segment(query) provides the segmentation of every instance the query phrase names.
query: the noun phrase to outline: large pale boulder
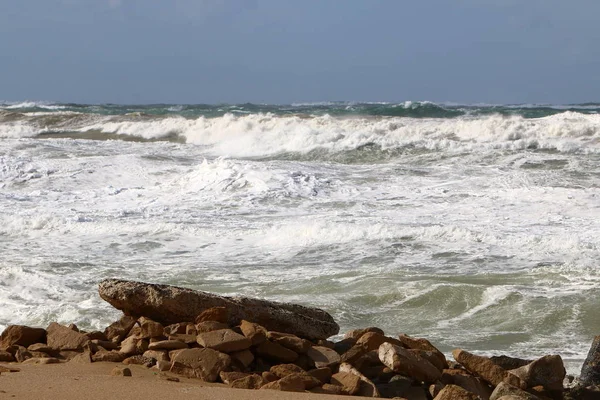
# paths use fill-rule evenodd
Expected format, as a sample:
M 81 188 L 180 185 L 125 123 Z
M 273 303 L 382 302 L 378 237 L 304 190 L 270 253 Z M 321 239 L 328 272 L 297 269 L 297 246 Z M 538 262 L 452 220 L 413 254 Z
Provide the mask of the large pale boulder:
M 489 383 L 493 386 L 496 386 L 502 382 L 505 382 L 517 387 L 524 389 L 527 387 L 526 383 L 518 377 L 510 373 L 494 363 L 487 357 L 475 355 L 460 349 L 455 349 L 452 353 L 455 360 L 463 366 L 468 371 L 479 376 Z
M 228 323 L 232 326 L 238 325 L 243 319 L 263 325 L 267 330 L 290 333 L 309 339 L 324 339 L 338 333 L 340 328 L 330 315 L 321 309 L 286 303 L 282 303 L 243 297 L 226 297 L 213 294 L 174 286 L 153 284 L 113 279 L 106 279 L 99 284 L 99 295 L 116 308 L 122 310 L 126 315 L 139 316 L 144 316 L 166 325 L 182 321 L 191 321 L 204 311 L 214 307 L 226 307 L 228 314 Z
M 43 342 L 47 332 L 41 328 L 36 328 L 20 325 L 9 325 L 2 333 L 0 337 L 0 349 L 5 349 L 13 345 L 20 345 L 26 347 L 39 342 Z
M 593 341 L 587 356 L 582 366 L 581 370 L 580 381 L 582 386 L 600 385 L 600 335 L 594 337 Z
M 228 355 L 212 349 L 205 348 L 181 349 L 172 359 L 172 365 L 170 371 L 179 374 L 192 378 L 199 378 L 205 381 L 214 382 L 218 379 L 220 372 L 229 370 L 231 363 L 231 359 Z
M 385 342 L 379 348 L 379 357 L 382 363 L 395 372 L 402 375 L 408 376 L 422 382 L 436 382 L 441 376 L 441 372 L 427 360 L 421 357 L 417 354 L 407 349 Z

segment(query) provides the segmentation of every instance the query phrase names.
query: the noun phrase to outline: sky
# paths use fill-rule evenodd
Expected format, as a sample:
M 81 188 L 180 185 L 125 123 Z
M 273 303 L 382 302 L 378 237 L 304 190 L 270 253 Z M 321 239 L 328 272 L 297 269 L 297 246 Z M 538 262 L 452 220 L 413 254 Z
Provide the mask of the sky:
M 465 103 L 575 103 L 600 101 L 600 0 L 295 0 L 0 0 L 0 101 L 32 100 L 89 103 L 282 103 L 332 101 L 389 101 L 422 100 Z

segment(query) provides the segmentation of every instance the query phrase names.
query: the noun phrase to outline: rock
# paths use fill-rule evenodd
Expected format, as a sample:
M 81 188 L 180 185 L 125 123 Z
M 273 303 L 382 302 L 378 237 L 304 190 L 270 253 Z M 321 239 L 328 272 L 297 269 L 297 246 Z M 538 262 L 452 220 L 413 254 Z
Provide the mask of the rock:
M 600 385 L 600 335 L 594 337 L 590 349 L 586 358 L 582 366 L 581 371 L 580 379 L 581 385 L 585 387 L 595 385 Z
M 219 376 L 219 372 L 229 370 L 232 361 L 228 355 L 209 348 L 195 348 L 191 349 L 184 349 L 177 353 L 172 359 L 171 372 L 194 378 L 199 378 L 205 381 L 211 382 L 215 382 Z
M 314 388 L 310 390 L 311 393 L 324 394 L 337 395 L 341 395 L 345 394 L 342 387 L 337 385 L 329 384 L 323 384 L 322 386 Z
M 117 342 L 121 342 L 127 335 L 134 326 L 137 321 L 136 317 L 123 315 L 119 320 L 114 322 L 105 329 L 104 333 L 106 337 L 109 341 Z
M 260 375 L 252 374 L 245 377 L 238 379 L 234 381 L 229 384 L 231 388 L 250 389 L 259 389 L 267 383 Z
M 197 329 L 196 329 L 195 325 L 191 324 L 190 324 L 186 326 L 186 329 L 185 334 L 188 335 L 196 336 L 198 333 Z M 224 329 L 226 329 L 225 327 Z
M 390 380 L 389 383 L 381 383 L 375 384 L 378 390 L 382 397 L 389 398 L 407 398 L 412 399 L 413 397 L 420 398 L 424 395 L 424 391 L 422 393 L 415 389 L 412 385 L 414 381 L 410 378 L 399 375 L 396 375 L 393 380 Z
M 331 383 L 342 387 L 345 394 L 354 395 L 358 393 L 360 388 L 360 378 L 353 374 L 346 372 L 339 372 L 332 375 L 331 379 Z
M 459 386 L 468 391 L 477 394 L 482 400 L 488 400 L 492 392 L 492 389 L 485 382 L 478 378 L 461 369 L 444 369 L 440 380 L 443 384 L 448 385 L 453 384 Z
M 32 358 L 30 358 L 24 361 L 23 364 L 37 364 L 41 365 L 48 364 L 52 364 L 61 363 L 59 362 L 61 361 L 56 358 L 50 357 L 44 357 L 42 358 L 36 357 Z
M 259 389 L 264 390 L 275 390 L 295 392 L 301 392 L 305 391 L 304 381 L 301 377 L 295 374 L 293 374 L 272 382 L 266 384 Z
M 523 400 L 524 398 L 519 396 L 513 395 L 505 395 L 498 399 L 499 400 Z
M 563 391 L 563 381 L 566 375 L 566 371 L 562 359 L 559 355 L 547 355 L 526 365 L 516 369 L 510 370 L 509 372 L 517 376 L 526 383 L 527 387 L 531 388 L 540 385 L 549 391 Z
M 28 359 L 33 357 L 33 356 L 25 347 L 18 345 L 12 345 L 17 347 L 17 348 L 14 353 L 14 357 L 17 362 L 21 363 Z
M 442 352 L 433 345 L 427 339 L 421 338 L 414 338 L 404 334 L 400 334 L 398 338 L 404 347 L 411 349 L 430 351 L 434 353 L 436 357 L 440 360 L 442 367 L 441 369 L 448 369 L 448 364 L 446 359 Z
M 11 372 L 9 373 L 16 372 L 20 372 L 20 369 L 18 368 L 12 367 L 0 366 L 0 373 L 5 372 Z
M 178 340 L 164 340 L 162 341 L 154 342 L 149 344 L 148 346 L 148 350 L 170 350 L 185 349 L 189 347 L 183 342 Z
M 121 346 L 119 351 L 124 354 L 129 356 L 134 355 L 140 355 L 149 349 L 149 344 L 147 339 L 142 339 L 135 336 L 130 336 L 121 342 Z
M 170 361 L 161 360 L 157 360 L 155 365 L 154 367 L 160 371 L 162 372 L 167 371 L 169 371 L 172 365 Z
M 92 362 L 91 356 L 92 358 L 92 356 L 90 351 L 86 351 L 77 354 L 69 359 L 68 358 L 69 362 L 76 363 L 88 364 Z
M 103 348 L 109 350 L 118 350 L 120 346 L 118 344 L 111 341 L 106 341 L 94 339 L 93 338 L 90 342 L 95 345 Z
M 361 345 L 355 345 L 351 347 L 351 348 L 341 355 L 341 362 L 345 362 L 349 363 L 354 364 L 364 355 L 369 351 L 366 348 Z
M 476 374 L 493 386 L 497 386 L 500 382 L 505 382 L 517 387 L 524 389 L 526 388 L 526 384 L 518 377 L 510 373 L 492 362 L 489 358 L 475 355 L 463 350 L 455 349 L 452 353 L 455 360 L 461 364 L 465 369 L 474 374 Z
M 93 362 L 122 362 L 126 356 L 120 352 L 114 351 L 101 350 L 93 354 L 91 358 Z
M 308 340 L 299 338 L 295 335 L 285 333 L 275 332 L 268 332 L 268 338 L 274 342 L 280 344 L 285 347 L 297 353 L 302 354 L 306 354 L 308 350 L 313 346 Z
M 297 353 L 278 344 L 267 340 L 259 345 L 256 349 L 256 354 L 260 356 L 275 360 L 286 363 L 290 363 L 295 361 L 298 357 Z
M 495 364 L 506 370 L 511 370 L 519 368 L 528 364 L 535 360 L 530 360 L 511 357 L 504 355 L 498 356 L 493 356 L 489 359 Z
M 356 344 L 357 340 L 353 338 L 347 338 L 334 343 L 334 348 L 333 348 L 338 354 L 342 355 L 349 350 Z
M 90 332 L 84 333 L 87 338 L 91 340 L 89 341 L 108 341 L 108 339 L 104 333 L 105 332 L 97 331 L 94 331 Z
M 320 367 L 322 368 L 318 368 L 310 370 L 307 373 L 316 378 L 323 384 L 329 383 L 332 375 L 332 371 L 331 368 L 327 367 Z
M 140 365 L 144 366 L 148 368 L 151 368 L 156 362 L 155 360 L 149 357 L 147 357 L 137 354 L 139 355 L 135 355 L 125 358 L 122 362 L 123 364 L 130 365 Z
M 269 371 L 263 371 L 261 375 L 265 383 L 268 383 L 276 381 L 280 378 L 279 377 Z
M 269 330 L 290 333 L 309 339 L 324 339 L 339 333 L 339 327 L 328 313 L 320 309 L 285 303 L 281 303 L 242 297 L 226 297 L 198 291 L 167 285 L 159 285 L 113 279 L 108 279 L 101 282 L 99 286 L 99 293 L 102 298 L 118 309 L 123 310 L 126 315 L 145 316 L 163 324 L 170 324 L 182 321 L 188 321 L 193 319 L 203 311 L 213 307 L 225 307 L 229 315 L 228 323 L 232 326 L 238 325 L 242 320 L 248 320 L 259 324 Z
M 197 342 L 197 335 L 179 334 L 171 334 L 173 335 L 169 335 L 167 339 L 170 340 L 176 340 L 184 343 L 188 345 L 196 344 Z M 152 340 L 155 341 L 162 341 L 160 340 Z
M 118 376 L 131 377 L 132 375 L 130 368 L 117 366 L 112 369 L 110 374 L 113 376 Z
M 88 344 L 90 340 L 83 334 L 75 331 L 66 326 L 61 325 L 52 321 L 46 330 L 47 334 L 47 343 L 53 350 L 74 350 L 78 351 L 83 349 Z
M 177 323 L 165 326 L 163 330 L 163 335 L 168 336 L 174 334 L 186 334 L 188 325 L 192 323 L 188 322 L 180 322 L 178 323 Z M 227 327 L 226 325 L 225 328 Z
M 240 351 L 247 349 L 251 346 L 251 341 L 244 336 L 237 333 L 230 329 L 220 330 L 197 334 L 197 343 L 204 347 L 227 353 Z
M 342 363 L 339 367 L 339 372 L 343 372 L 350 373 L 356 376 L 360 379 L 360 386 L 358 392 L 356 393 L 358 396 L 369 397 L 381 397 L 374 383 L 351 365 L 347 363 Z
M 504 382 L 500 382 L 496 387 L 492 393 L 489 400 L 498 400 L 504 396 L 511 395 L 516 396 L 524 400 L 541 400 L 539 397 L 534 395 L 508 383 Z
M 385 342 L 379 348 L 379 358 L 383 364 L 395 372 L 415 379 L 419 381 L 431 383 L 437 381 L 441 376 L 441 372 L 427 360 L 412 352 L 407 349 Z
M 249 367 L 254 360 L 254 358 L 255 358 L 253 354 L 250 350 L 247 349 L 245 350 L 229 353 L 230 356 L 235 363 L 237 363 L 243 367 L 244 369 Z
M 326 347 L 320 346 L 315 346 L 310 348 L 306 355 L 314 361 L 316 368 L 326 367 L 330 367 L 335 366 L 341 362 L 341 358 L 339 354 L 332 349 Z
M 294 361 L 294 364 L 300 367 L 304 370 L 307 371 L 315 368 L 316 367 L 314 361 L 309 357 L 305 354 L 299 354 L 298 358 Z
M 139 335 L 140 338 L 148 338 L 146 339 L 157 337 L 163 337 L 164 333 L 164 328 L 162 324 L 158 322 L 153 321 L 149 318 L 141 317 L 138 321 L 141 331 Z
M 430 398 L 435 398 L 444 387 L 445 385 L 440 382 L 436 382 L 438 383 L 431 384 L 428 389 L 429 395 L 430 393 Z
M 227 323 L 229 319 L 229 315 L 228 311 L 226 307 L 212 307 L 201 312 L 195 319 L 196 324 L 203 322 L 209 321 L 213 321 L 223 323 Z
M 437 395 L 433 400 L 481 400 L 477 395 L 462 388 L 462 387 L 450 384 L 444 387 Z
M 195 331 L 196 329 L 196 334 L 218 330 L 223 329 L 228 329 L 229 325 L 228 324 L 215 321 L 205 321 L 194 325 Z M 187 327 L 186 330 L 187 332 Z
M 305 371 L 301 368 L 298 366 L 294 364 L 279 364 L 271 367 L 270 372 L 274 374 L 279 378 L 282 378 L 293 373 L 304 373 Z
M 254 368 L 252 369 L 256 372 L 261 373 L 266 371 L 270 371 L 270 369 L 273 365 L 270 361 L 257 355 L 255 359 Z
M 1 350 L 0 351 L 0 362 L 11 362 L 15 361 L 13 354 L 7 351 Z
M 241 372 L 234 372 L 222 371 L 218 374 L 222 382 L 228 385 L 232 382 L 239 379 L 252 375 L 252 374 Z
M 379 328 L 375 327 L 367 327 L 369 328 L 351 330 L 344 335 L 344 339 L 352 338 L 353 339 L 357 340 L 363 335 L 366 333 L 371 332 L 375 332 L 384 335 L 384 331 Z
M 442 371 L 446 368 L 443 367 L 448 364 L 443 362 L 442 362 L 439 357 L 435 352 L 417 349 L 408 349 L 408 351 L 413 352 L 411 353 L 417 354 L 428 361 L 433 365 L 440 371 Z
M 169 356 L 167 351 L 165 350 L 148 350 L 142 354 L 144 357 L 158 361 L 169 361 Z
M 367 351 L 378 350 L 381 344 L 387 342 L 396 345 L 400 347 L 405 347 L 398 339 L 387 337 L 379 333 L 375 332 L 365 332 L 357 341 L 356 346 L 361 346 Z
M 5 349 L 10 346 L 15 345 L 19 345 L 27 347 L 33 344 L 45 341 L 46 331 L 41 328 L 36 328 L 20 325 L 9 325 L 2 333 L 0 336 L 0 349 Z

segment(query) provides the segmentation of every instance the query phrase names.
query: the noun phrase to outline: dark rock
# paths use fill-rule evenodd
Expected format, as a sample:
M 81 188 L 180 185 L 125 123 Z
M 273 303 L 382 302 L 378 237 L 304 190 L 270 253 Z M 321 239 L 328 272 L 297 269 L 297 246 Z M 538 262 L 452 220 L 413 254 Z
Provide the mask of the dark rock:
M 127 315 L 148 317 L 155 321 L 166 324 L 192 320 L 202 312 L 213 307 L 225 307 L 229 315 L 228 323 L 232 326 L 238 325 L 243 320 L 248 320 L 260 324 L 269 330 L 290 333 L 309 339 L 324 339 L 338 333 L 340 328 L 330 315 L 322 310 L 289 303 L 281 303 L 242 297 L 226 297 L 174 286 L 150 284 L 113 279 L 108 279 L 101 282 L 99 286 L 99 293 L 102 298 Z
M 587 356 L 582 366 L 580 378 L 581 385 L 585 387 L 595 385 L 600 385 L 600 335 L 594 337 L 594 338 Z
M 5 349 L 10 346 L 17 345 L 27 347 L 35 343 L 40 343 L 45 342 L 46 332 L 43 328 L 36 328 L 20 325 L 9 325 L 2 333 L 0 336 L 0 349 Z
M 298 357 L 297 353 L 291 350 L 276 343 L 267 340 L 259 345 L 256 349 L 256 354 L 260 356 L 265 357 L 269 359 L 287 363 L 291 363 L 295 361 Z
M 489 359 L 495 364 L 506 370 L 510 370 L 519 368 L 526 365 L 530 363 L 535 360 L 530 360 L 511 357 L 505 355 L 493 356 Z

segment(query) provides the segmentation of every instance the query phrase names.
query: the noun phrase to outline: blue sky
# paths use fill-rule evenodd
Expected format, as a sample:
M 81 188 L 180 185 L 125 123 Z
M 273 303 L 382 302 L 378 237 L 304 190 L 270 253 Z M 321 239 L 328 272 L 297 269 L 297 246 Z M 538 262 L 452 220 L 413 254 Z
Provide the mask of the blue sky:
M 96 103 L 239 103 L 243 102 L 282 103 L 317 101 L 390 101 L 421 100 L 478 103 L 563 103 L 600 101 L 600 0 L 414 0 L 98 0 L 3 0 L 0 4 L 0 101 L 36 100 Z

